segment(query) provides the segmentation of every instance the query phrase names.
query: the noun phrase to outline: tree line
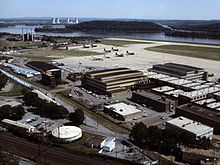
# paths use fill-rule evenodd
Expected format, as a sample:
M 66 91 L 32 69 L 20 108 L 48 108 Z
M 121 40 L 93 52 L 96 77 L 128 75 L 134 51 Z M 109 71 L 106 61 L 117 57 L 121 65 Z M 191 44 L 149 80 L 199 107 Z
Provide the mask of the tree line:
M 21 120 L 25 113 L 25 111 L 23 107 L 21 105 L 16 107 L 12 107 L 9 105 L 5 105 L 1 107 L 0 108 L 0 120 L 6 119 L 15 120 Z
M 188 134 L 177 132 L 173 130 L 169 129 L 160 129 L 156 126 L 153 126 L 147 127 L 144 123 L 140 122 L 141 123 L 136 123 L 132 130 L 130 134 L 130 139 L 134 141 L 135 144 L 144 148 L 148 148 L 154 151 L 157 151 L 166 155 L 171 155 L 172 153 L 174 156 L 178 156 L 173 154 L 175 154 L 180 150 L 179 146 L 182 145 L 189 147 L 205 149 L 208 149 L 210 145 L 210 139 L 204 138 L 198 139 L 194 138 Z
M 28 110 L 34 112 L 36 114 L 41 115 L 39 116 L 44 117 L 52 119 L 63 119 L 67 117 L 69 113 L 67 109 L 65 107 L 57 105 L 57 104 L 50 102 L 50 103 L 45 100 L 43 100 L 37 96 L 39 95 L 33 92 L 27 92 L 29 93 L 25 93 L 23 99 L 25 105 L 28 106 L 32 106 L 32 108 Z
M 71 113 L 69 113 L 67 109 L 64 107 L 51 102 L 49 103 L 45 100 L 43 100 L 37 96 L 39 95 L 33 92 L 28 92 L 24 94 L 23 100 L 25 105 L 27 106 L 31 106 L 33 108 L 31 108 L 27 111 L 30 111 L 41 116 L 42 117 L 44 117 L 52 119 L 62 119 L 66 118 L 70 120 L 71 122 L 71 124 L 78 126 L 82 124 L 85 118 L 84 116 L 84 112 L 80 109 L 76 109 L 75 112 Z
M 5 87 L 6 84 L 8 80 L 8 78 L 4 75 L 0 73 L 0 90 L 4 87 Z

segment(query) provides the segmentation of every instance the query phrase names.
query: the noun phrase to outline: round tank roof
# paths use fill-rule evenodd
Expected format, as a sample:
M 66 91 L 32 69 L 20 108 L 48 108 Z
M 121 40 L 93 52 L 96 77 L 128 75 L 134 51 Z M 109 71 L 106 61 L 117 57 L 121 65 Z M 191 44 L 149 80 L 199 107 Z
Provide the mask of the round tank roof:
M 61 126 L 63 127 L 59 127 L 53 130 L 52 133 L 53 136 L 60 139 L 70 139 L 74 140 L 79 139 L 82 135 L 82 131 L 79 127 L 73 126 Z

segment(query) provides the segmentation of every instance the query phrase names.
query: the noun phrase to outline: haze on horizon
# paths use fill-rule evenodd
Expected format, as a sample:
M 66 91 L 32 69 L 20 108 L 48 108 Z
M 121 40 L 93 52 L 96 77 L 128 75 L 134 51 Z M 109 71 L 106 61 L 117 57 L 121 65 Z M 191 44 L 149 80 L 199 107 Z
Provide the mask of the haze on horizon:
M 220 19 L 220 0 L 213 0 L 209 1 L 205 0 L 186 0 L 182 1 L 172 0 L 77 0 L 79 1 L 73 0 L 18 0 L 0 0 L 0 18 L 8 18 L 31 17 L 76 17 L 83 18 L 81 17 L 92 18 L 117 18 L 140 19 L 169 19 L 192 20 L 207 20 Z

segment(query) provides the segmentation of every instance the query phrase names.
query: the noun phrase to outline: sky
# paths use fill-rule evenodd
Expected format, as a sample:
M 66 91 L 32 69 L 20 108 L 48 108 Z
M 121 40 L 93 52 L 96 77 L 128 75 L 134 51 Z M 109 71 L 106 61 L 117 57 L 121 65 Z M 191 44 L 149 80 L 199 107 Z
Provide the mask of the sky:
M 63 17 L 96 18 L 119 18 L 142 19 L 169 19 L 196 20 L 200 19 L 201 20 L 220 19 L 220 0 L 0 0 L 0 17 L 3 18 L 28 17 Z

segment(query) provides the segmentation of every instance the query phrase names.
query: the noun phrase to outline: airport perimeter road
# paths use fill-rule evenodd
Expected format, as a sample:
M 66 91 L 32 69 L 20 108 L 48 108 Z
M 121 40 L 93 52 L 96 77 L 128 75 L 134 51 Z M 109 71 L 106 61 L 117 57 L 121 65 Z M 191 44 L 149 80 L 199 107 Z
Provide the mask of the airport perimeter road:
M 64 165 L 62 164 L 69 165 L 83 165 L 81 164 L 90 165 L 103 165 L 103 160 L 100 158 L 91 158 L 69 153 L 61 149 L 57 148 L 50 148 L 44 145 L 40 145 L 40 151 L 39 149 L 39 145 L 37 144 L 26 141 L 21 138 L 16 138 L 11 136 L 6 133 L 1 132 L 0 135 L 0 145 L 2 144 L 12 146 L 15 151 L 21 155 L 18 156 L 29 157 L 39 159 L 39 157 L 41 157 L 41 161 L 49 163 L 56 165 Z M 108 161 L 110 162 L 106 161 L 105 165 L 111 164 L 114 162 Z

